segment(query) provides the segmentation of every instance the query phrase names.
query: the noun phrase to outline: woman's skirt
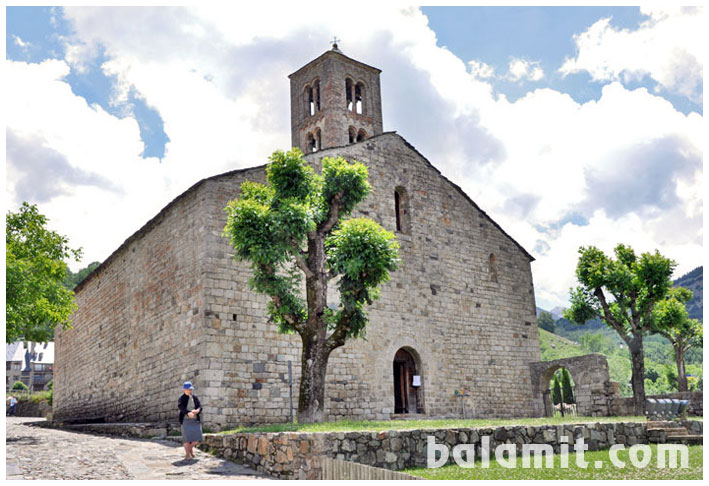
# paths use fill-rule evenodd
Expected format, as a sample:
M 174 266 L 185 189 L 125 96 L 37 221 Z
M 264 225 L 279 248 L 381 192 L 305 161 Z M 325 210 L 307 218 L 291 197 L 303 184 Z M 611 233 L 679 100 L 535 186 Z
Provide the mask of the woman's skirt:
M 200 421 L 196 419 L 184 418 L 181 428 L 182 434 L 182 439 L 183 443 L 190 442 L 199 442 L 203 441 L 202 429 Z

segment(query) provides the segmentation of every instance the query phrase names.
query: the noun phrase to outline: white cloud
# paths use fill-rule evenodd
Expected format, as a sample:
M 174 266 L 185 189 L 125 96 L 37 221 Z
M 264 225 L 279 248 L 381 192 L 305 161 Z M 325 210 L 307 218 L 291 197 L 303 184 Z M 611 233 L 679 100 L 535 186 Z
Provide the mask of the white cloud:
M 447 49 L 437 47 L 435 35 L 418 9 L 341 12 L 333 6 L 307 10 L 293 4 L 276 17 L 254 7 L 246 13 L 238 8 L 112 9 L 66 8 L 66 14 L 76 27 L 68 60 L 33 65 L 9 62 L 8 127 L 23 140 L 41 139 L 43 148 L 62 157 L 80 175 L 42 208 L 58 229 L 87 250 L 84 263 L 103 258 L 175 196 L 201 178 L 232 169 L 265 163 L 268 153 L 290 145 L 288 74 L 324 51 L 335 33 L 345 54 L 381 68 L 385 129 L 399 131 L 538 259 L 533 265 L 538 304 L 550 307 L 565 305 L 579 245 L 596 244 L 610 251 L 617 242 L 628 242 L 639 251 L 658 249 L 680 261 L 680 270 L 690 270 L 702 262 L 702 177 L 693 161 L 703 153 L 703 119 L 695 113 L 685 116 L 664 99 L 644 89 L 628 90 L 616 81 L 606 84 L 599 100 L 579 104 L 566 93 L 540 88 L 513 102 L 493 94 L 494 71 L 481 61 L 464 62 Z M 162 161 L 140 159 L 143 148 L 136 120 L 117 118 L 75 96 L 63 79 L 71 65 L 84 66 L 94 63 L 99 44 L 105 48 L 104 72 L 117 78 L 114 101 L 121 101 L 131 89 L 161 115 L 169 141 Z M 644 179 L 656 183 L 658 167 L 662 169 L 664 203 L 623 194 L 588 192 L 598 180 L 611 187 L 632 187 Z M 539 63 L 515 59 L 510 68 L 520 79 L 543 80 Z M 644 161 L 643 154 L 664 149 L 670 167 Z M 88 183 L 86 173 L 100 176 L 116 185 L 113 191 Z M 8 167 L 8 186 L 15 189 L 22 174 Z M 574 212 L 588 219 L 584 227 L 567 221 Z
M 14 41 L 15 44 L 21 48 L 26 49 L 32 45 L 30 42 L 24 41 L 18 36 L 13 34 L 12 37 Z
M 513 81 L 520 81 L 526 79 L 533 81 L 539 81 L 544 77 L 544 73 L 538 62 L 523 60 L 525 59 L 514 58 L 510 60 L 508 68 L 508 78 Z
M 675 7 L 661 8 L 641 7 L 642 13 L 650 17 L 636 29 L 621 29 L 613 26 L 610 18 L 600 19 L 586 31 L 574 37 L 578 52 L 575 58 L 567 59 L 559 70 L 565 75 L 582 71 L 588 72 L 594 80 L 600 81 L 641 79 L 648 75 L 666 90 L 686 97 L 696 102 L 702 102 L 703 63 L 706 53 L 706 43 L 702 41 L 706 28 L 702 7 Z
M 483 79 L 487 79 L 491 78 L 495 76 L 495 72 L 494 67 L 487 64 L 481 61 L 473 60 L 468 62 L 470 69 L 470 73 L 473 77 Z

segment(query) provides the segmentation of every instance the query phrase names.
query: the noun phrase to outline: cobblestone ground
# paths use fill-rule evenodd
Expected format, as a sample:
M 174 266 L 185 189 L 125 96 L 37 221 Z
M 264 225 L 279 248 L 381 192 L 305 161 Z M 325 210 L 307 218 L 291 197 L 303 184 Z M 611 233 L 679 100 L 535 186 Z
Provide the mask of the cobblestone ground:
M 38 427 L 29 424 L 43 419 L 20 417 L 7 417 L 6 442 L 6 479 L 269 479 L 245 466 L 221 459 L 194 448 L 196 459 L 184 461 L 184 450 L 180 444 L 172 441 L 119 438 Z

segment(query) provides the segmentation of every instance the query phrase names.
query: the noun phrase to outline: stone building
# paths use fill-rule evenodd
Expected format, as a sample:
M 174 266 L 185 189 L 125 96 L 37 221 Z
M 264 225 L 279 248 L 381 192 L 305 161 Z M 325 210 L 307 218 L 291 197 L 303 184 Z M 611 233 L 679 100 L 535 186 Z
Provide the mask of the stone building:
M 380 299 L 371 307 L 366 339 L 352 341 L 332 353 L 329 366 L 325 410 L 328 419 L 387 419 L 396 414 L 420 414 L 433 417 L 460 416 L 463 404 L 468 417 L 519 417 L 543 414 L 543 396 L 533 384 L 531 365 L 540 359 L 530 254 L 410 144 L 395 132 L 383 132 L 379 70 L 347 57 L 336 46 L 290 75 L 292 142 L 317 169 L 323 157 L 338 155 L 367 164 L 373 191 L 356 211 L 395 232 L 400 244 L 401 266 L 383 287 Z M 293 403 L 297 405 L 300 345 L 298 336 L 280 335 L 266 317 L 267 298 L 248 290 L 249 265 L 235 262 L 227 239 L 222 236 L 227 202 L 237 196 L 244 180 L 265 181 L 264 166 L 229 172 L 199 181 L 135 233 L 77 287 L 73 330 L 56 330 L 54 416 L 59 421 L 176 421 L 181 382 L 192 379 L 203 405 L 204 422 L 212 431 L 249 423 L 283 422 L 289 419 L 289 364 L 293 373 Z M 461 399 L 456 391 L 465 390 L 470 396 Z
M 13 384 L 18 381 L 24 383 L 32 393 L 46 390 L 53 377 L 54 349 L 54 342 L 37 343 L 33 342 L 19 341 L 12 343 L 6 343 L 6 391 L 9 391 Z

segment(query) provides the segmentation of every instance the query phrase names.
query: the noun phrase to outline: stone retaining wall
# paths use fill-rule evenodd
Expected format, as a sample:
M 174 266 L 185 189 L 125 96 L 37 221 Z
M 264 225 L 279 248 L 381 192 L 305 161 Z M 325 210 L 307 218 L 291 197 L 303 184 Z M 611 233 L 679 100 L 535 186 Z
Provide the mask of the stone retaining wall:
M 222 457 L 246 463 L 258 470 L 282 479 L 320 479 L 322 475 L 322 458 L 324 457 L 392 470 L 426 466 L 428 436 L 434 436 L 437 444 L 446 444 L 450 448 L 460 444 L 474 444 L 479 458 L 483 437 L 490 436 L 490 448 L 494 449 L 498 444 L 550 444 L 556 454 L 560 451 L 561 437 L 568 436 L 571 450 L 576 439 L 583 436 L 590 451 L 607 448 L 614 444 L 632 445 L 646 443 L 665 443 L 667 438 L 664 430 L 647 431 L 647 422 L 626 422 L 622 423 L 595 423 L 552 426 L 508 426 L 493 428 L 425 429 L 379 432 L 360 431 L 354 432 L 306 433 L 263 433 L 207 434 L 201 447 Z M 686 427 L 690 434 L 703 434 L 703 421 L 686 421 L 681 424 Z
M 15 416 L 24 417 L 45 417 L 52 412 L 52 407 L 48 404 L 46 400 L 39 401 L 29 400 L 18 400 L 15 411 Z
M 687 413 L 691 416 L 703 416 L 703 392 L 699 391 L 692 391 L 688 392 L 678 392 L 655 395 L 649 395 L 645 398 L 661 399 L 672 399 L 689 400 L 689 404 Z M 634 410 L 633 397 L 626 397 L 614 396 L 611 405 L 612 415 L 621 416 L 634 415 Z

